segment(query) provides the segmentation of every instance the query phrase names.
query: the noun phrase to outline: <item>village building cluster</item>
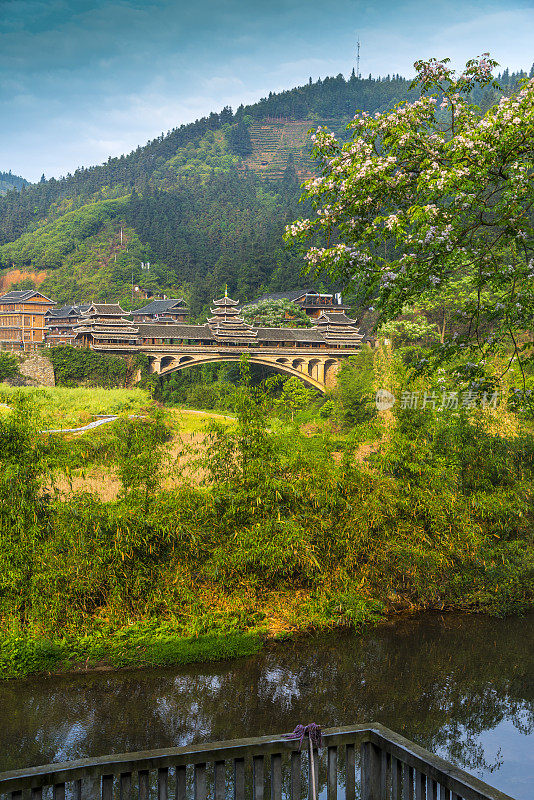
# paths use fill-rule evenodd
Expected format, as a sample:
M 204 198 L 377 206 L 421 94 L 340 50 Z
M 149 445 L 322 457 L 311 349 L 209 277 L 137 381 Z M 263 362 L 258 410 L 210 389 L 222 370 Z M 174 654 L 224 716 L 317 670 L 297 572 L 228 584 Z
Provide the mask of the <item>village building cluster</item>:
M 347 306 L 343 305 L 340 296 L 302 289 L 289 292 L 264 295 L 255 302 L 270 300 L 291 300 L 316 322 L 311 328 L 267 328 L 246 323 L 241 314 L 238 302 L 226 296 L 213 302 L 210 318 L 203 324 L 189 324 L 189 307 L 183 298 L 165 298 L 153 300 L 143 307 L 128 312 L 115 303 L 92 303 L 56 307 L 55 302 L 37 290 L 11 291 L 0 297 L 0 348 L 16 351 L 30 351 L 45 346 L 70 345 L 84 347 L 119 349 L 152 345 L 194 345 L 198 346 L 221 345 L 242 347 L 249 345 L 273 347 L 354 347 L 362 338 L 355 321 L 346 316 Z

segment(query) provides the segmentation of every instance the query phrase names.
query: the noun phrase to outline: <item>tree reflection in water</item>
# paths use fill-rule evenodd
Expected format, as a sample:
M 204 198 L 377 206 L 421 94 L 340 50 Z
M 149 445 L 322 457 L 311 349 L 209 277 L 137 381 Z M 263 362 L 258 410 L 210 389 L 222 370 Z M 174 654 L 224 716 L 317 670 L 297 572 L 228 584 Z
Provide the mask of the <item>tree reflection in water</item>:
M 484 753 L 480 735 L 501 725 L 509 740 L 511 722 L 514 737 L 530 736 L 534 728 L 534 616 L 499 620 L 474 615 L 433 615 L 397 621 L 360 636 L 340 632 L 314 637 L 304 637 L 273 646 L 254 657 L 227 662 L 170 668 L 46 677 L 0 684 L 0 706 L 3 718 L 0 728 L 0 770 L 88 756 L 290 731 L 300 722 L 316 721 L 326 727 L 376 720 L 485 778 L 502 763 L 498 750 Z

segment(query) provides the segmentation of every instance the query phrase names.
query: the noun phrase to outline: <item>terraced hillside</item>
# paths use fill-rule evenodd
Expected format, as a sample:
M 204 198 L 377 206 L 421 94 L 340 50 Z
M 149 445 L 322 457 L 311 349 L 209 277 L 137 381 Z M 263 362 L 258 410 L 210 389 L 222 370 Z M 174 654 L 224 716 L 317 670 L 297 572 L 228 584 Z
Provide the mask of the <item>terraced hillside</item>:
M 308 120 L 296 121 L 267 118 L 252 122 L 249 130 L 253 149 L 252 155 L 245 159 L 243 163 L 250 169 L 271 179 L 276 179 L 282 176 L 288 162 L 288 156 L 292 153 L 297 176 L 302 180 L 312 175 L 312 165 L 309 155 L 309 139 L 308 132 L 314 124 Z

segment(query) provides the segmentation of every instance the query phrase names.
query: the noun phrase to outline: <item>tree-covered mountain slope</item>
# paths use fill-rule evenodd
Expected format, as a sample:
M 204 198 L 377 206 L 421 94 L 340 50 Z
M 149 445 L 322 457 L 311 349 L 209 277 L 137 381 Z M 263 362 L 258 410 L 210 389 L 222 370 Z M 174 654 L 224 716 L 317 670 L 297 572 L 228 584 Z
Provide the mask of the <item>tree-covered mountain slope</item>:
M 131 303 L 132 285 L 167 293 L 185 292 L 196 314 L 227 282 L 232 293 L 247 300 L 262 292 L 290 289 L 302 283 L 298 253 L 286 250 L 281 239 L 285 224 L 301 214 L 299 182 L 313 173 L 308 136 L 309 129 L 325 123 L 340 136 L 356 110 L 380 111 L 411 95 L 409 81 L 398 76 L 376 79 L 344 78 L 340 75 L 277 94 L 233 112 L 230 108 L 170 131 L 125 156 L 110 158 L 105 164 L 81 169 L 60 179 L 43 180 L 0 196 L 0 278 L 5 285 L 13 274 L 47 274 L 40 287 L 61 303 L 117 298 L 126 304 Z M 490 90 L 473 99 L 484 107 L 496 101 L 500 93 Z M 504 91 L 512 91 L 521 75 L 500 75 Z M 118 248 L 116 240 L 123 228 L 123 246 Z
M 0 171 L 0 195 L 5 195 L 8 191 L 21 189 L 23 186 L 27 185 L 27 181 L 22 177 L 12 174 L 11 170 L 8 172 L 4 172 Z

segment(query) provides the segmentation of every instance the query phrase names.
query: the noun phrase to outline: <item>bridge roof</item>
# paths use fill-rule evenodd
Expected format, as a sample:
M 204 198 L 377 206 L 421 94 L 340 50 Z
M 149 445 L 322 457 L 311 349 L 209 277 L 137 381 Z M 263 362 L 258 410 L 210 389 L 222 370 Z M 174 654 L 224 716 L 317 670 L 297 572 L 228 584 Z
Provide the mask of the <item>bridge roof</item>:
M 317 330 L 313 329 L 297 328 L 265 328 L 261 327 L 257 329 L 258 331 L 258 340 L 267 341 L 296 341 L 319 342 L 324 342 L 324 339 Z
M 176 323 L 178 324 L 167 323 L 163 325 L 156 323 L 139 323 L 138 325 L 140 336 L 144 336 L 152 338 L 187 338 L 214 339 L 212 331 L 207 323 L 202 325 L 184 324 Z
M 156 338 L 199 339 L 217 341 L 217 332 L 208 325 L 174 324 L 142 323 L 138 324 L 140 337 Z M 251 329 L 257 332 L 256 341 L 272 341 L 307 342 L 324 343 L 324 336 L 315 328 L 271 328 L 259 327 Z M 243 339 L 242 333 L 236 328 L 235 339 Z M 233 331 L 226 331 L 226 338 L 232 338 Z

